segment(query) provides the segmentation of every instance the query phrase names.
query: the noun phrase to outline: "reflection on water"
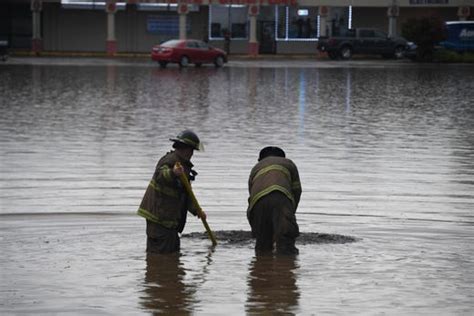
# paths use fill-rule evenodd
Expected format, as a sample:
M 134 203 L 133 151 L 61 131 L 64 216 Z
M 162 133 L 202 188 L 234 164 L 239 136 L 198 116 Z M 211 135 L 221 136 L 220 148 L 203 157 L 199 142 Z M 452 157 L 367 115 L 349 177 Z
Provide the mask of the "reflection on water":
M 248 314 L 267 314 L 271 315 L 288 314 L 296 315 L 298 312 L 298 302 L 300 294 L 298 289 L 296 277 L 298 266 L 296 257 L 290 256 L 255 256 L 249 267 L 248 286 L 249 287 L 246 308 Z
M 142 296 L 141 301 L 143 308 L 154 313 L 176 315 L 191 314 L 193 307 L 193 294 L 195 290 L 191 287 L 185 285 L 185 270 L 179 254 L 166 255 L 154 254 L 146 254 L 146 270 Z
M 306 96 L 306 90 L 305 73 L 303 70 L 300 75 L 299 96 L 299 101 L 298 106 L 299 104 L 299 120 L 300 118 L 299 127 L 299 134 L 300 138 L 304 138 L 304 122 L 305 116 Z
M 346 78 L 346 98 L 345 102 L 346 106 L 345 110 L 346 112 L 350 112 L 351 108 L 351 72 L 349 71 L 347 71 Z

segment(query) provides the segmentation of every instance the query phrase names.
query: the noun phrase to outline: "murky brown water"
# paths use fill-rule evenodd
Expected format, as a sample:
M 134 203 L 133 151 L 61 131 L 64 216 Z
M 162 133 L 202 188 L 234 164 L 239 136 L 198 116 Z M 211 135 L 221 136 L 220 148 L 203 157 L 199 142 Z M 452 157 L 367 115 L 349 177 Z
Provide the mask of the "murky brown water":
M 178 314 L 250 314 L 254 313 L 325 314 L 449 314 L 466 315 L 474 312 L 474 109 L 473 105 L 474 67 L 463 65 L 414 65 L 410 63 L 327 63 L 315 62 L 269 63 L 235 62 L 222 69 L 161 69 L 149 63 L 73 60 L 12 60 L 0 66 L 0 313 L 5 314 L 39 313 L 44 314 L 148 314 L 159 312 Z M 207 214 L 210 227 L 218 231 L 219 245 L 215 249 L 199 234 L 203 229 L 199 221 L 190 217 L 182 241 L 182 253 L 178 256 L 145 256 L 144 220 L 134 215 L 158 158 L 171 147 L 167 139 L 186 127 L 193 128 L 206 143 L 206 151 L 192 158 L 199 173 L 193 189 Z M 247 177 L 261 147 L 270 144 L 282 146 L 299 167 L 303 193 L 297 217 L 304 238 L 299 241 L 300 255 L 296 258 L 255 258 L 246 220 Z M 241 231 L 242 240 L 231 240 L 228 231 Z M 339 235 L 357 241 L 340 243 Z

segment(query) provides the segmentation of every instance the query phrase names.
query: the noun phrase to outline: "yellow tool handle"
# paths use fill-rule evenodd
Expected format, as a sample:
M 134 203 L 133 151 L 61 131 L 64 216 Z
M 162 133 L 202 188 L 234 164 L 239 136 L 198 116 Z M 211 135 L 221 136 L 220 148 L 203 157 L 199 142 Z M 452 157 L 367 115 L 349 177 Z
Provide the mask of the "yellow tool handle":
M 182 173 L 179 177 L 186 190 L 188 194 L 191 198 L 194 205 L 198 212 L 200 213 L 199 216 L 201 219 L 209 237 L 212 242 L 213 246 L 217 246 L 217 242 L 216 239 L 209 226 L 205 218 L 202 217 L 202 209 L 199 204 L 193 192 L 190 184 L 188 180 L 188 179 L 184 173 Z M 179 167 L 182 165 L 178 162 L 176 162 L 176 166 Z

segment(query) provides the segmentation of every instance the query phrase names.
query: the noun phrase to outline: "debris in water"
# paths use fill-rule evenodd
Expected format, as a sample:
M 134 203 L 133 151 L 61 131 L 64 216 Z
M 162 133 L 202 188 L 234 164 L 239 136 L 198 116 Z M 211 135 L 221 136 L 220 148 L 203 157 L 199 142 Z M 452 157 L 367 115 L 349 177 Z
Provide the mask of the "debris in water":
M 346 243 L 355 242 L 360 239 L 354 237 L 334 234 L 316 233 L 305 232 L 301 232 L 299 237 L 296 240 L 296 244 L 302 245 L 309 244 L 314 244 L 333 243 L 342 244 Z M 228 231 L 214 231 L 214 234 L 218 242 L 223 242 L 229 244 L 239 244 L 241 245 L 249 243 L 254 242 L 253 238 L 250 231 L 236 230 L 230 230 Z M 194 233 L 184 234 L 183 233 L 182 238 L 192 238 L 207 239 L 208 237 L 206 232 L 192 232 Z

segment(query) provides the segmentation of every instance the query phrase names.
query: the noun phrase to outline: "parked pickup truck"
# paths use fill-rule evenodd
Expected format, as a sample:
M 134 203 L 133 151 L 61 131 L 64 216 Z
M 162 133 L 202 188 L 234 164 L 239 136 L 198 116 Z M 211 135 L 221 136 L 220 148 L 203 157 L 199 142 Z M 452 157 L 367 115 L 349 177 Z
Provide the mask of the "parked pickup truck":
M 406 39 L 399 37 L 388 37 L 386 33 L 377 29 L 369 28 L 357 28 L 346 30 L 341 36 L 325 37 L 320 37 L 317 47 L 319 51 L 327 52 L 329 57 L 332 59 L 349 59 L 355 54 L 379 54 L 386 58 L 402 58 L 408 47 L 408 43 Z

